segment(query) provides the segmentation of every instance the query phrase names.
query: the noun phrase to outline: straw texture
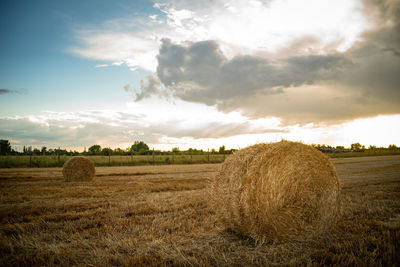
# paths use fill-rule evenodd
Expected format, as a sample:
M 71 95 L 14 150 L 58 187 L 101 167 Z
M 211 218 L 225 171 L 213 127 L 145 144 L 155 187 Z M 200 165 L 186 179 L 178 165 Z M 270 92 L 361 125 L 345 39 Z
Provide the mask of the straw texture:
M 63 165 L 63 169 L 62 171 L 65 181 L 89 181 L 93 180 L 95 173 L 95 169 L 94 165 L 92 161 L 84 157 L 77 156 L 70 159 Z
M 238 151 L 226 160 L 215 179 L 211 182 L 210 191 L 215 208 L 224 224 L 233 231 L 249 236 L 259 242 L 295 240 L 303 240 L 320 234 L 328 230 L 336 221 L 339 211 L 340 184 L 335 170 L 328 157 L 313 147 L 296 142 L 282 141 L 275 143 L 254 145 Z

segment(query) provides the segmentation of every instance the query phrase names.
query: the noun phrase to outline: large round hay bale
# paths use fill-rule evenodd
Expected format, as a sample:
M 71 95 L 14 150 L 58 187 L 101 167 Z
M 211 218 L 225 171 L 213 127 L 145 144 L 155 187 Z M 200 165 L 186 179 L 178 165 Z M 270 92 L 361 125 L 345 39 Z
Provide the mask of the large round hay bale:
M 95 173 L 95 169 L 94 165 L 92 161 L 84 157 L 78 156 L 74 157 L 73 157 L 66 162 L 63 166 L 63 168 L 62 172 L 65 179 L 65 181 L 89 181 L 93 180 Z
M 337 174 L 329 158 L 319 151 L 312 147 L 301 143 L 285 141 L 275 143 L 254 145 L 236 152 L 223 163 L 219 172 L 212 182 L 210 189 L 214 206 L 222 221 L 226 226 L 235 232 L 252 237 L 258 242 L 298 240 L 302 240 L 313 237 L 326 231 L 335 223 L 339 210 L 340 185 Z

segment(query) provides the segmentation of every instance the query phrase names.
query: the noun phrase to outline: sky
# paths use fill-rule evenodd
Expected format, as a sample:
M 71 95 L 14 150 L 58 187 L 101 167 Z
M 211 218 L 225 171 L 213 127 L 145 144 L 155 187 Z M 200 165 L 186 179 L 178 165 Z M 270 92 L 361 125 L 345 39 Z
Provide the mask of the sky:
M 80 151 L 94 144 L 114 148 L 127 148 L 136 140 L 145 141 L 151 148 L 167 150 L 177 146 L 181 149 L 196 148 L 205 150 L 222 146 L 238 149 L 257 143 L 289 140 L 349 147 L 351 143 L 359 142 L 364 145 L 386 146 L 393 144 L 400 145 L 400 2 L 395 0 L 271 0 L 233 1 L 203 0 L 196 1 L 174 0 L 133 1 L 79 0 L 63 1 L 59 0 L 17 1 L 3 0 L 0 16 L 0 139 L 9 140 L 13 148 L 21 151 L 23 146 L 55 148 L 59 147 Z

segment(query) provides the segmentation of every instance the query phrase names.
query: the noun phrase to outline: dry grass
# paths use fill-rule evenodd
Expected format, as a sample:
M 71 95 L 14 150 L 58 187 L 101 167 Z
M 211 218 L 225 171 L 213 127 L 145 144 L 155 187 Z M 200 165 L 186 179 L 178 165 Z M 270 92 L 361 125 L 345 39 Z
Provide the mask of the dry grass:
M 224 224 L 235 232 L 251 237 L 260 243 L 273 241 L 300 240 L 309 239 L 329 230 L 336 222 L 339 210 L 340 184 L 335 170 L 329 158 L 319 151 L 312 147 L 298 142 L 282 141 L 274 143 L 260 143 L 241 150 L 235 153 L 224 162 L 216 178 L 212 180 L 210 188 L 210 197 L 215 205 L 215 209 Z
M 302 264 L 379 265 L 395 265 L 400 263 L 400 156 L 395 156 L 333 160 L 342 184 L 342 217 L 330 233 L 310 241 L 294 242 L 281 244 L 267 243 L 259 246 L 251 239 L 227 231 L 219 222 L 214 210 L 210 207 L 205 188 L 209 178 L 214 176 L 220 165 L 188 165 L 97 168 L 97 176 L 92 183 L 64 182 L 60 168 L 36 169 L 0 169 L 0 266 L 37 265 L 74 265 L 99 266 L 122 265 L 216 265 L 221 266 L 244 265 L 298 265 Z

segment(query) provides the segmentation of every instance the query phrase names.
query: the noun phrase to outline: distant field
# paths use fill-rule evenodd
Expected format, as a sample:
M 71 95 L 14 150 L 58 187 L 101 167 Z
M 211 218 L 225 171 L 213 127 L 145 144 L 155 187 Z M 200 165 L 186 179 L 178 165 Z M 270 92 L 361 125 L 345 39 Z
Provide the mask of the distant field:
M 209 180 L 213 178 L 220 165 L 216 164 L 103 167 L 96 167 L 97 174 L 93 182 L 63 182 L 61 168 L 18 168 L 0 169 L 0 266 L 63 265 L 101 266 L 142 265 L 213 265 L 218 266 L 291 265 L 304 265 L 395 266 L 400 264 L 400 156 L 384 156 L 382 157 L 342 158 L 332 159 L 342 183 L 342 215 L 332 232 L 313 240 L 291 243 L 257 245 L 251 239 L 236 235 L 224 229 L 210 205 L 205 189 Z
M 118 156 L 86 156 L 94 162 L 96 166 L 129 166 L 155 164 L 181 164 L 216 163 L 221 163 L 229 155 L 216 154 L 204 155 L 155 155 L 154 157 L 151 155 Z M 7 168 L 14 167 L 18 168 L 35 167 L 62 167 L 65 162 L 73 156 L 57 156 L 37 155 L 33 156 L 25 155 L 19 156 L 0 156 L 0 168 Z
M 164 155 L 145 155 L 123 156 L 86 156 L 94 162 L 96 166 L 126 166 L 149 165 L 155 164 L 159 165 L 164 164 L 190 164 L 213 163 L 220 163 L 224 161 L 226 157 L 229 157 L 229 154 L 213 154 L 196 154 L 191 156 L 186 154 Z M 62 167 L 65 162 L 73 156 L 65 156 L 35 155 L 31 156 L 27 155 L 20 155 L 16 156 L 0 156 L 0 168 L 10 168 L 49 167 Z M 400 150 L 368 150 L 363 152 L 341 153 L 327 153 L 326 155 L 332 158 L 354 157 L 377 156 L 400 155 Z
M 325 154 L 332 158 L 354 157 L 359 157 L 378 156 L 398 155 L 400 155 L 400 150 L 398 149 L 394 150 L 367 150 L 362 152 L 342 153 L 331 153 Z

